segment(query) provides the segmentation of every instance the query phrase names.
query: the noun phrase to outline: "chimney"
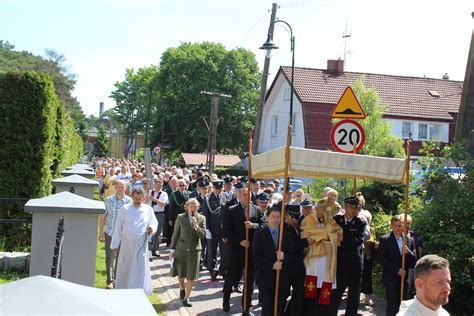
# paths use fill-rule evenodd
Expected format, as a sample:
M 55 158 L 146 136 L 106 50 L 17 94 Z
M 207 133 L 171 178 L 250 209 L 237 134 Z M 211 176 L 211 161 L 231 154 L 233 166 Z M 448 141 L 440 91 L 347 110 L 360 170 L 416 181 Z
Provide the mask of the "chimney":
M 104 111 L 104 102 L 100 102 L 99 109 L 99 117 L 102 116 L 102 115 Z
M 327 63 L 327 69 L 328 73 L 336 74 L 340 74 L 344 73 L 344 60 L 339 59 L 337 60 L 328 60 Z

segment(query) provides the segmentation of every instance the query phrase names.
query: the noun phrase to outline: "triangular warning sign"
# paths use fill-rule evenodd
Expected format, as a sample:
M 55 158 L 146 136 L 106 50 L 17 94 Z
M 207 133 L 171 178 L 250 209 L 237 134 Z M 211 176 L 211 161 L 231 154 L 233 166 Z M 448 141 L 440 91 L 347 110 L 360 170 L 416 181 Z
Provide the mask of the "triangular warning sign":
M 367 118 L 360 104 L 351 87 L 349 85 L 345 90 L 338 103 L 332 111 L 331 118 L 342 118 L 363 119 Z

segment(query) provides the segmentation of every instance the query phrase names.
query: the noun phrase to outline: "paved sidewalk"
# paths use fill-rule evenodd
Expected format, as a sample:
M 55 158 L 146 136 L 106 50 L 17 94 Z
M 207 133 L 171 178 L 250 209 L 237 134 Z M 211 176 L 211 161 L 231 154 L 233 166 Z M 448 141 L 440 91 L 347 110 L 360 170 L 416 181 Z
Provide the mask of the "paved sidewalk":
M 165 248 L 160 253 L 160 258 L 154 258 L 152 265 L 152 275 L 154 292 L 159 294 L 162 301 L 166 306 L 166 315 L 172 316 L 179 315 L 187 316 L 190 315 L 204 315 L 208 316 L 219 315 L 237 315 L 241 314 L 241 294 L 233 293 L 230 302 L 231 308 L 229 313 L 224 313 L 222 309 L 222 297 L 223 281 L 220 277 L 216 282 L 211 281 L 208 271 L 201 271 L 199 279 L 195 281 L 194 287 L 189 301 L 194 305 L 190 308 L 187 308 L 182 305 L 179 296 L 179 287 L 176 279 L 169 276 L 170 265 L 169 258 L 169 250 Z M 375 308 L 361 304 L 359 310 L 364 315 L 385 315 L 385 301 L 381 299 L 375 298 Z M 258 292 L 255 288 L 253 305 L 257 305 Z M 344 312 L 346 300 L 344 298 L 340 311 Z M 261 308 L 252 311 L 256 315 L 261 315 Z

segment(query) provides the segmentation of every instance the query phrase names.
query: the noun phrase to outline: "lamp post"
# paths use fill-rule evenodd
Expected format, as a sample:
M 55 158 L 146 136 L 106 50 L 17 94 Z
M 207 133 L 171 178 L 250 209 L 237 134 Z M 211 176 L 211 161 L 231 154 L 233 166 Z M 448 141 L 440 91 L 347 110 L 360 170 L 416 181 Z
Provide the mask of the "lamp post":
M 293 105 L 294 83 L 294 72 L 295 40 L 291 26 L 285 21 L 281 20 L 277 20 L 270 24 L 268 32 L 267 41 L 259 48 L 266 51 L 268 59 L 271 55 L 271 50 L 280 48 L 272 42 L 271 28 L 277 23 L 283 23 L 289 27 L 290 33 L 291 48 L 292 56 L 291 74 L 290 93 L 290 106 L 289 121 L 289 125 L 294 125 L 292 124 L 293 114 Z M 291 145 L 291 138 L 290 143 Z
M 289 122 L 287 132 L 287 142 L 285 152 L 284 186 L 282 204 L 281 209 L 280 232 L 278 239 L 278 252 L 282 252 L 282 242 L 284 222 L 285 213 L 286 195 L 289 182 L 288 174 L 290 161 L 290 156 L 291 136 L 293 114 L 293 105 L 294 83 L 294 52 L 295 38 L 291 27 L 286 21 L 278 20 L 270 24 L 267 40 L 260 48 L 267 51 L 267 57 L 269 58 L 272 49 L 279 49 L 272 41 L 272 36 L 270 30 L 275 23 L 284 23 L 290 30 L 290 36 L 292 56 L 291 76 L 290 93 L 290 107 Z M 276 270 L 276 281 L 274 301 L 274 316 L 278 316 L 278 311 L 282 309 L 278 307 L 279 296 L 280 270 Z

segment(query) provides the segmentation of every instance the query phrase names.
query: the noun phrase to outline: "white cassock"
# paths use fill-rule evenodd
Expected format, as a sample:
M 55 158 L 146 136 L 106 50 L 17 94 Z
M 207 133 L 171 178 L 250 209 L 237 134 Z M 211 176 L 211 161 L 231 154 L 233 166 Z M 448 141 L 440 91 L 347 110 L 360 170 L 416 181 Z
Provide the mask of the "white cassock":
M 127 289 L 142 288 L 147 296 L 152 295 L 151 276 L 148 248 L 148 243 L 151 238 L 147 233 L 147 227 L 152 227 L 154 233 L 156 232 L 158 223 L 151 206 L 142 203 L 140 207 L 136 207 L 132 204 L 125 205 L 119 210 L 116 219 L 114 232 L 112 237 L 111 248 L 116 250 L 120 245 L 120 250 L 117 265 L 115 288 L 120 289 Z
M 330 242 L 325 240 L 324 245 L 329 256 L 327 255 L 322 256 L 314 258 L 310 258 L 307 262 L 306 270 L 306 274 L 309 275 L 317 276 L 317 282 L 316 287 L 321 288 L 323 282 L 330 282 L 329 272 L 330 270 L 330 255 L 337 255 L 333 253 Z M 338 288 L 337 287 L 335 278 L 333 283 L 332 281 L 332 289 Z M 322 228 L 326 226 L 322 223 L 318 224 L 318 228 Z

